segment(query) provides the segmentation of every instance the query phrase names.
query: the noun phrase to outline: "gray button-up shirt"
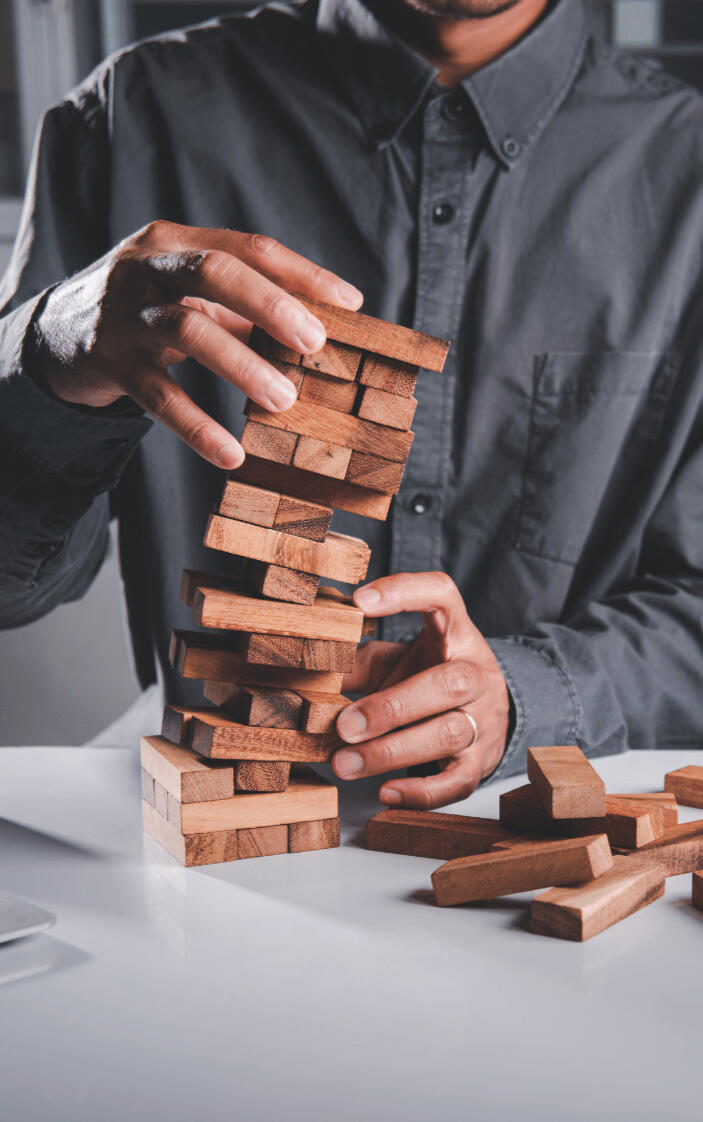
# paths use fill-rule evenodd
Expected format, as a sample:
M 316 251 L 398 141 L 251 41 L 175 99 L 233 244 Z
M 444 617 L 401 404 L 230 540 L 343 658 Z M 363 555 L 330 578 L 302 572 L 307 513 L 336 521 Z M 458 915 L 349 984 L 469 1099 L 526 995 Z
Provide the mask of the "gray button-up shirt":
M 179 680 L 167 663 L 169 630 L 193 624 L 177 597 L 181 567 L 226 569 L 230 560 L 201 546 L 206 517 L 223 477 L 128 403 L 103 411 L 73 408 L 49 397 L 31 379 L 31 322 L 45 290 L 154 218 L 264 232 L 339 273 L 364 291 L 366 311 L 453 340 L 446 372 L 420 375 L 413 454 L 387 525 L 339 514 L 336 527 L 367 538 L 373 548 L 372 573 L 443 568 L 456 579 L 473 619 L 490 640 L 510 687 L 516 719 L 501 773 L 519 769 L 530 744 L 577 743 L 592 755 L 632 748 L 698 746 L 702 670 L 703 466 L 700 264 L 703 235 L 703 111 L 699 95 L 639 60 L 591 41 L 579 0 L 560 0 L 521 42 L 452 91 L 440 87 L 433 66 L 389 35 L 359 0 L 319 0 L 289 12 L 273 7 L 143 43 L 112 58 L 44 120 L 0 323 L 0 553 L 0 619 L 6 627 L 27 621 L 85 590 L 103 555 L 109 509 L 120 517 L 123 568 L 138 666 L 144 683 L 153 678 L 155 649 L 171 699 L 198 701 L 199 686 Z M 210 373 L 187 363 L 174 373 L 198 403 L 237 433 L 242 429 L 242 395 Z M 405 638 L 416 626 L 405 616 L 385 623 L 385 637 Z

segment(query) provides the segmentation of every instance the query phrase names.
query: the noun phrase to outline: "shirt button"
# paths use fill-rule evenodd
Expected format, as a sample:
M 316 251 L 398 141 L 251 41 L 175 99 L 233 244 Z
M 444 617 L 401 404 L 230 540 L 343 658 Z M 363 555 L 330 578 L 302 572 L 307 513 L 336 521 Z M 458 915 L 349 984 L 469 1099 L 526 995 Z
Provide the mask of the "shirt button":
M 442 116 L 448 121 L 452 122 L 463 118 L 466 113 L 466 108 L 462 100 L 458 96 L 449 95 L 442 100 L 441 109 Z
M 450 202 L 443 202 L 435 205 L 432 211 L 432 217 L 434 222 L 441 225 L 449 223 L 453 218 L 455 214 L 455 208 Z
M 432 496 L 420 492 L 411 496 L 408 503 L 410 511 L 418 515 L 426 514 L 430 509 L 432 505 Z
M 521 145 L 513 136 L 506 136 L 502 142 L 501 147 L 502 152 L 507 158 L 512 160 L 517 158 L 521 151 Z

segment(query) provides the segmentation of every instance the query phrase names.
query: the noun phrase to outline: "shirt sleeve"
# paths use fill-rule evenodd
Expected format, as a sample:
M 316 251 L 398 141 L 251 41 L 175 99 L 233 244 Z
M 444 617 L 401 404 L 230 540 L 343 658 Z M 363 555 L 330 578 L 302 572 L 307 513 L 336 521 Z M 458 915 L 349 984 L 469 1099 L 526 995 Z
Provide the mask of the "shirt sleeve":
M 22 218 L 10 265 L 0 288 L 0 627 L 15 627 L 42 616 L 59 603 L 82 595 L 98 569 L 105 551 L 108 517 L 107 492 L 116 484 L 124 466 L 151 423 L 128 399 L 102 410 L 67 405 L 33 379 L 32 354 L 35 321 L 51 288 L 108 251 L 109 165 L 107 71 L 46 114 L 39 131 L 32 160 Z

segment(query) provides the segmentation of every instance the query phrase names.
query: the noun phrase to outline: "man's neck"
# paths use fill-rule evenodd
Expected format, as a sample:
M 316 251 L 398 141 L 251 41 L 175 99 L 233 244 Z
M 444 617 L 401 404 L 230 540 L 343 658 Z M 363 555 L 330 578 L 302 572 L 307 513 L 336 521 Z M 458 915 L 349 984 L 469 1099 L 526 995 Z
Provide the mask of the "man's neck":
M 465 78 L 506 51 L 523 36 L 540 19 L 550 0 L 520 0 L 511 7 L 494 15 L 480 18 L 447 18 L 411 7 L 405 0 L 366 0 L 388 29 L 431 62 L 439 70 L 438 81 L 448 87 L 455 87 Z

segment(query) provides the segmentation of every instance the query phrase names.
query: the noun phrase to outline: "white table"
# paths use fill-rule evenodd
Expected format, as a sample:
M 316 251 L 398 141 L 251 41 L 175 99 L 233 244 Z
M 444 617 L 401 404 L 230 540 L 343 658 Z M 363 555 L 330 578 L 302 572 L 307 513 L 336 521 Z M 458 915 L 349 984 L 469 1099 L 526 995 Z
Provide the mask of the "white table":
M 140 830 L 138 753 L 122 749 L 0 748 L 0 892 L 23 897 L 58 913 L 52 932 L 0 947 L 0 1014 L 0 1113 L 7 1122 L 373 1122 L 531 1121 L 668 1122 L 701 1118 L 700 1074 L 703 1013 L 703 915 L 689 907 L 690 875 L 669 880 L 666 898 L 584 945 L 531 936 L 523 927 L 526 897 L 453 909 L 433 907 L 427 890 L 434 861 L 367 852 L 358 845 L 358 827 L 377 807 L 370 784 L 347 788 L 345 842 L 340 850 L 251 860 L 200 869 L 184 870 Z M 703 759 L 698 753 L 647 753 L 599 760 L 598 767 L 612 791 L 658 789 L 666 770 Z M 461 808 L 474 814 L 497 815 L 497 794 L 519 782 L 516 778 L 482 790 Z

